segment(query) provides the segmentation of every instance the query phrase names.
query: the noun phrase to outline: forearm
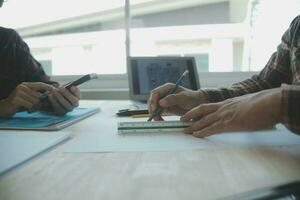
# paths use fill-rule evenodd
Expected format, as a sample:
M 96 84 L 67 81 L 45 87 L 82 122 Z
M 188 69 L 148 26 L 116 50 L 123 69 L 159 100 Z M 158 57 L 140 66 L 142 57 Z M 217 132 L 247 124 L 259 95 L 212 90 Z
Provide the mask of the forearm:
M 256 75 L 251 78 L 238 83 L 234 84 L 230 87 L 226 88 L 210 89 L 203 89 L 202 91 L 204 92 L 208 102 L 219 102 L 224 100 L 227 99 L 252 93 L 259 92 L 259 91 L 272 88 L 273 86 L 270 84 L 265 80 L 263 79 L 261 74 L 257 75 Z

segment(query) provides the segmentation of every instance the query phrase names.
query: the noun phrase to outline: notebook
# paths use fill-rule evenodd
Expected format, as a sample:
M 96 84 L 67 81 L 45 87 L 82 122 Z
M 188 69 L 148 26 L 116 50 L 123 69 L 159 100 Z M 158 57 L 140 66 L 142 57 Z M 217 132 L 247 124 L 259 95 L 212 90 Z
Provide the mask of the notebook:
M 98 108 L 85 108 L 81 107 L 77 108 L 63 116 L 55 116 L 40 112 L 29 113 L 27 112 L 22 112 L 16 113 L 13 117 L 8 119 L 6 118 L 0 118 L 0 130 L 35 130 L 54 131 L 59 130 L 77 122 L 94 114 L 101 110 Z

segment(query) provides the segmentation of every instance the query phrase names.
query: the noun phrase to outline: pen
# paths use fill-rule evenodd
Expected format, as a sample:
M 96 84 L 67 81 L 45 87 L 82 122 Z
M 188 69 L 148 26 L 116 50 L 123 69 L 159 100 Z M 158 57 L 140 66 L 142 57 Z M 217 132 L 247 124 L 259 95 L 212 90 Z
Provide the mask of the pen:
M 187 69 L 179 78 L 176 82 L 174 87 L 170 90 L 169 91 L 164 97 L 174 93 L 176 90 L 178 86 L 181 82 L 183 79 L 189 72 Z M 151 120 L 162 112 L 162 108 L 158 105 L 157 109 L 152 113 L 147 121 L 151 121 Z
M 129 117 L 136 118 L 145 118 L 149 117 L 149 114 L 135 114 L 137 115 L 132 115 Z M 168 116 L 171 114 L 165 113 L 161 113 L 161 116 Z
M 149 111 L 145 109 L 137 110 L 139 109 L 135 110 L 127 109 L 121 109 L 123 110 L 119 110 L 116 114 L 118 116 L 130 116 L 144 114 L 150 114 L 147 112 Z
M 149 114 L 138 114 L 134 115 L 130 116 L 130 117 L 135 118 L 144 118 L 149 117 Z

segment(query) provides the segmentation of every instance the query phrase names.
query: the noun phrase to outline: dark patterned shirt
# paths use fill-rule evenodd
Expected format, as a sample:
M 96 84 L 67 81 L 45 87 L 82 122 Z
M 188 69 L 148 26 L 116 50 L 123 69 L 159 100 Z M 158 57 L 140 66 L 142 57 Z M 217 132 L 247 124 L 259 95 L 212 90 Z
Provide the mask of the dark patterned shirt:
M 282 37 L 282 41 L 277 48 L 277 51 L 273 54 L 264 68 L 258 75 L 255 75 L 251 78 L 235 84 L 228 88 L 212 89 L 203 90 L 207 95 L 208 100 L 211 102 L 218 102 L 230 98 L 260 91 L 266 89 L 276 88 L 282 86 L 282 111 L 283 123 L 294 132 L 300 134 L 300 14 L 292 22 L 289 28 Z
M 6 98 L 16 87 L 18 85 L 23 82 L 43 82 L 51 84 L 56 85 L 56 83 L 51 81 L 49 77 L 45 73 L 39 62 L 36 61 L 31 54 L 28 46 L 22 39 L 17 32 L 11 29 L 0 27 L 0 100 Z

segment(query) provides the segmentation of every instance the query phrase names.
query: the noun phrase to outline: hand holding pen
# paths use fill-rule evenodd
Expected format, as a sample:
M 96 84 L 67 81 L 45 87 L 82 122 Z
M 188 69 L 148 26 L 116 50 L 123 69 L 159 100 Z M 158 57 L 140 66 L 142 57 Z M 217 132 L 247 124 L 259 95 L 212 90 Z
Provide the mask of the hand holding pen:
M 169 89 L 168 90 L 166 94 L 159 98 L 161 98 L 161 99 L 171 94 L 175 93 L 178 88 L 179 85 L 185 76 L 189 73 L 187 69 L 179 78 L 176 82 L 174 86 L 173 86 Z M 160 115 L 163 110 L 161 107 L 162 106 L 157 105 L 156 110 L 152 112 L 148 120 L 149 121 L 150 121 L 156 117 Z M 157 98 L 150 97 L 150 102 L 152 105 L 151 100 L 153 100 Z M 157 101 L 159 100 L 158 98 Z M 160 96 L 159 94 L 158 96 Z

